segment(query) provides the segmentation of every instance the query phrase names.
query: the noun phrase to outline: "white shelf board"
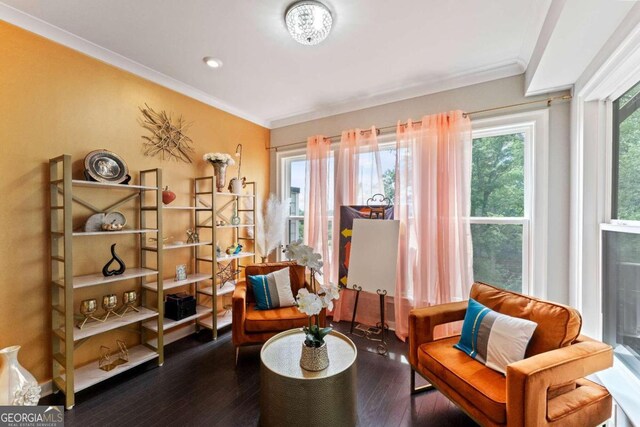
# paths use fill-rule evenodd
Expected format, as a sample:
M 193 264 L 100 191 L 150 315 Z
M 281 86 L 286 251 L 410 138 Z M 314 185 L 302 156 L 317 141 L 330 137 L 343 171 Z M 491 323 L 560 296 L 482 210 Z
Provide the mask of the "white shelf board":
M 188 247 L 205 246 L 212 245 L 212 241 L 205 241 L 203 242 L 194 243 L 172 244 L 167 244 L 163 245 L 163 249 L 165 250 L 169 250 L 183 248 Z
M 158 274 L 159 273 L 155 270 L 144 268 L 127 268 L 123 274 L 119 275 L 104 277 L 101 272 L 92 274 L 73 277 L 73 287 L 74 289 L 111 283 L 141 277 L 149 276 Z M 57 284 L 62 285 L 62 283 L 58 280 Z
M 232 282 L 226 282 L 222 287 L 216 286 L 216 296 L 220 296 L 232 293 L 235 289 L 235 284 Z M 212 296 L 213 295 L 212 286 L 208 286 L 198 290 L 198 292 L 204 294 Z
M 109 188 L 114 189 L 114 188 L 126 190 L 158 190 L 158 187 L 148 186 L 135 185 L 121 184 L 108 183 L 88 181 L 82 180 L 72 180 L 72 185 L 77 186 L 83 187 L 104 188 Z
M 196 305 L 196 314 L 177 321 L 172 319 L 164 318 L 163 323 L 163 331 L 171 329 L 182 324 L 187 323 L 198 318 L 206 315 L 211 313 L 211 309 L 212 308 L 200 305 Z M 144 327 L 155 332 L 159 331 L 158 330 L 158 326 L 156 321 L 150 321 L 143 323 Z
M 252 194 L 243 194 L 237 193 L 219 192 L 215 192 L 216 196 L 238 197 L 248 197 L 252 198 L 255 196 Z
M 78 392 L 105 380 L 158 357 L 158 353 L 143 345 L 139 345 L 128 349 L 129 361 L 109 371 L 105 371 L 99 368 L 97 360 L 74 370 L 74 391 Z M 63 374 L 62 379 L 66 378 Z
M 164 204 L 163 209 L 168 210 L 191 210 L 196 211 L 194 210 L 211 211 L 212 209 L 213 208 L 202 206 L 197 207 L 187 206 L 171 206 L 165 205 Z
M 166 290 L 190 284 L 202 281 L 211 279 L 212 275 L 209 273 L 195 273 L 188 275 L 187 279 L 183 280 L 177 281 L 171 278 L 163 280 L 163 290 Z M 152 282 L 143 284 L 144 288 L 152 291 L 157 292 L 157 282 Z
M 232 228 L 248 228 L 256 226 L 253 224 L 241 224 L 237 225 L 221 225 L 223 226 L 218 225 L 215 227 L 219 229 Z
M 240 252 L 239 254 L 235 255 L 224 255 L 216 258 L 216 261 L 220 262 L 223 261 L 227 261 L 235 259 L 243 258 L 248 257 L 253 257 L 255 254 L 251 252 Z M 213 260 L 211 256 L 203 256 L 199 258 L 201 259 L 209 261 Z
M 227 326 L 231 325 L 232 321 L 232 311 L 230 310 L 228 311 L 224 311 L 217 314 L 217 331 Z M 198 323 L 202 326 L 209 329 L 213 329 L 212 320 L 212 316 L 207 316 L 207 317 L 200 319 Z
M 157 312 L 153 310 L 140 306 L 138 308 L 139 312 L 131 311 L 127 313 L 122 317 L 110 315 L 106 322 L 88 321 L 82 329 L 75 327 L 73 329 L 73 341 L 77 341 L 115 329 L 152 318 L 157 316 Z M 64 327 L 59 329 L 60 333 L 64 334 Z
M 88 236 L 105 235 L 128 234 L 156 233 L 159 231 L 156 229 L 125 229 L 118 231 L 107 231 L 85 232 L 73 232 L 73 236 Z

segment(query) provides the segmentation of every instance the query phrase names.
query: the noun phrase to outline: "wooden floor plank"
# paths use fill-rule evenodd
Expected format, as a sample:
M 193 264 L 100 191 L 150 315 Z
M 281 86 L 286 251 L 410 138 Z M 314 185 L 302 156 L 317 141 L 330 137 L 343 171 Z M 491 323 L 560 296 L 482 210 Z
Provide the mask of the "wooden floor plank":
M 165 350 L 166 360 L 163 367 L 157 368 L 153 362 L 142 365 L 77 394 L 75 409 L 65 412 L 65 421 L 68 426 L 194 426 L 257 426 L 259 417 L 259 346 L 242 348 L 237 369 L 234 365 L 235 350 L 231 342 L 230 330 L 221 334 L 216 342 L 210 340 L 211 331 L 205 330 L 167 346 Z M 411 396 L 409 388 L 410 369 L 407 360 L 407 345 L 389 334 L 389 356 L 382 356 L 365 350 L 376 348 L 362 338 L 352 337 L 359 351 L 357 361 L 357 378 L 359 426 L 426 426 L 445 426 L 460 427 L 477 426 L 474 422 L 436 390 Z M 59 394 L 45 397 L 40 404 L 63 404 L 63 395 Z M 333 325 L 341 332 L 348 333 L 349 323 L 344 322 Z

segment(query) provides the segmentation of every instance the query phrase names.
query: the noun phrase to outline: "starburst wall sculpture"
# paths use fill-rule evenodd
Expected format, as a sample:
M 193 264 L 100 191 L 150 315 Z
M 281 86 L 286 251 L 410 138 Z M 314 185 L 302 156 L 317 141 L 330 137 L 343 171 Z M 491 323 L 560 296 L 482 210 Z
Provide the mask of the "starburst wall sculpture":
M 171 116 L 164 111 L 158 113 L 145 103 L 145 108 L 139 107 L 143 117 L 139 122 L 141 126 L 150 131 L 152 135 L 150 136 L 143 135 L 145 149 L 144 154 L 148 156 L 155 156 L 160 155 L 163 160 L 180 160 L 188 163 L 192 163 L 190 156 L 194 151 L 192 146 L 193 142 L 186 134 L 192 123 L 187 123 L 181 115 L 174 123 Z

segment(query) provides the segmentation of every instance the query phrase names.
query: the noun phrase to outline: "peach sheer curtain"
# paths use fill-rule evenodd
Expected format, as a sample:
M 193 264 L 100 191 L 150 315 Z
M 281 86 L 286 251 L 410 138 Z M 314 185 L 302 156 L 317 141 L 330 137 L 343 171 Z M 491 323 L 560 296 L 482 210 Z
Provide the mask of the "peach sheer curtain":
M 307 143 L 307 150 L 306 187 L 309 193 L 305 201 L 304 224 L 304 243 L 315 249 L 315 251 L 321 254 L 324 261 L 322 274 L 326 277 L 330 277 L 330 264 L 325 261 L 329 259 L 328 230 L 328 221 L 329 217 L 328 204 L 329 162 L 331 141 L 322 135 L 309 137 Z
M 375 126 L 367 130 L 354 129 L 342 132 L 340 145 L 338 151 L 335 181 L 334 214 L 332 240 L 331 269 L 330 278 L 333 283 L 338 283 L 339 267 L 339 254 L 340 218 L 340 207 L 344 205 L 364 204 L 374 193 L 383 193 L 382 169 L 378 147 L 377 132 Z M 358 321 L 367 324 L 376 324 L 379 320 L 379 304 L 377 295 L 362 293 L 360 297 L 358 316 Z M 355 298 L 353 290 L 342 290 L 340 298 L 336 301 L 333 313 L 333 321 L 351 320 Z
M 422 123 L 397 124 L 397 148 L 394 217 L 400 221 L 400 232 L 396 291 L 394 301 L 396 328 L 396 335 L 404 340 L 408 334 L 408 314 L 410 309 L 466 299 L 473 281 L 471 233 L 469 219 L 470 212 L 471 148 L 471 122 L 460 110 L 423 117 Z

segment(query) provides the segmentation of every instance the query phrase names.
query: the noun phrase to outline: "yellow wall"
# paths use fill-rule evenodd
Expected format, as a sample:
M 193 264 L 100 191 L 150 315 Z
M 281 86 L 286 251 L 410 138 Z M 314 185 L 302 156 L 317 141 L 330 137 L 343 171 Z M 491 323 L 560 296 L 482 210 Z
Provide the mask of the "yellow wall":
M 178 195 L 177 204 L 188 204 L 192 177 L 212 174 L 212 169 L 201 160 L 204 152 L 217 151 L 233 153 L 238 142 L 244 144 L 243 173 L 249 181 L 257 181 L 261 200 L 267 193 L 269 171 L 267 146 L 270 135 L 269 130 L 189 98 L 6 23 L 0 22 L 0 216 L 0 347 L 18 344 L 22 346 L 20 362 L 42 382 L 51 378 L 50 344 L 51 338 L 48 232 L 48 158 L 69 153 L 74 161 L 74 178 L 81 178 L 81 161 L 88 152 L 102 148 L 118 153 L 126 160 L 131 171 L 161 167 L 165 181 Z M 142 136 L 146 131 L 138 124 L 139 110 L 146 103 L 154 109 L 182 115 L 193 124 L 188 134 L 195 142 L 194 165 L 166 161 L 142 155 Z M 109 244 L 118 242 L 126 261 L 135 264 L 134 237 L 76 238 L 74 274 L 85 274 L 99 270 L 109 257 Z M 103 343 L 115 347 L 111 333 L 91 340 L 77 352 L 80 363 L 97 357 L 97 346 Z M 190 223 L 184 215 L 174 217 L 165 212 L 166 234 L 184 241 L 183 231 Z M 118 292 L 132 286 L 126 284 L 87 291 L 83 294 L 98 298 L 109 291 Z M 99 206 L 108 204 L 113 195 L 96 193 L 88 196 Z M 80 226 L 89 212 L 79 208 L 74 211 L 74 226 Z M 184 254 L 165 261 L 165 277 L 171 277 L 173 266 Z M 237 169 L 231 168 L 228 174 L 233 175 Z

